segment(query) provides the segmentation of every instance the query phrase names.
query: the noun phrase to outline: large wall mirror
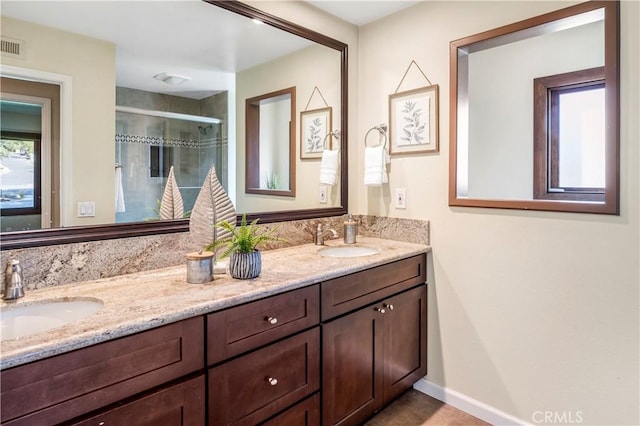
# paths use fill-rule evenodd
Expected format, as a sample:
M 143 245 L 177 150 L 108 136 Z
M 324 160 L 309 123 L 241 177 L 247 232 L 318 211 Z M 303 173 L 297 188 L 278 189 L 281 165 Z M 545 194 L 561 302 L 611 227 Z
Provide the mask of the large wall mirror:
M 246 213 L 250 219 L 259 217 L 262 223 L 339 215 L 347 212 L 347 45 L 341 42 L 236 1 L 194 0 L 145 2 L 7 1 L 2 2 L 2 77 L 27 84 L 38 83 L 56 91 L 58 98 L 51 107 L 35 93 L 16 97 L 2 89 L 2 200 L 12 207 L 3 210 L 0 249 L 7 249 L 184 231 L 188 230 L 188 212 L 211 165 L 216 167 L 217 176 L 233 200 L 239 214 Z M 340 180 L 327 204 L 318 202 L 320 160 L 302 162 L 294 152 L 290 157 L 298 176 L 289 186 L 298 188 L 297 195 L 284 197 L 245 193 L 245 100 L 286 87 L 296 87 L 298 97 L 309 97 L 318 85 L 338 117 L 333 126 L 342 134 Z M 165 221 L 157 215 L 158 204 L 172 168 L 185 204 L 185 217 Z M 23 170 L 32 188 L 22 188 L 6 176 L 9 171 Z M 54 120 L 43 120 L 45 108 Z M 295 118 L 301 111 L 290 111 Z M 34 197 L 45 201 L 35 204 Z M 4 128 L 10 121 L 14 128 Z
M 619 214 L 619 6 L 617 1 L 591 1 L 451 42 L 450 48 L 451 96 L 449 204 L 453 206 L 486 207 L 611 214 Z

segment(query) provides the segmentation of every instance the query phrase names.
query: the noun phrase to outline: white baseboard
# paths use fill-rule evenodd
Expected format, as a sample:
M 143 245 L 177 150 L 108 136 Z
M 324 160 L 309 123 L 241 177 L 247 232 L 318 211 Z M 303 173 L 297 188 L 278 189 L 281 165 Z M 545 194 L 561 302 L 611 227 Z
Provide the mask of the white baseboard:
M 423 378 L 414 384 L 414 389 L 441 401 L 456 408 L 493 425 L 515 426 L 526 425 L 530 424 L 524 421 L 474 399 L 454 390 L 443 387 Z

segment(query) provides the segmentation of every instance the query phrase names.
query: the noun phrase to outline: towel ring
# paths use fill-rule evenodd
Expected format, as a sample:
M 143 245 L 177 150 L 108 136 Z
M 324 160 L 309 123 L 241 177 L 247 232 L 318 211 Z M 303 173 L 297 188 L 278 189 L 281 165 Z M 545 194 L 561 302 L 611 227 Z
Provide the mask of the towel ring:
M 366 148 L 367 146 L 367 138 L 370 132 L 374 130 L 377 130 L 380 134 L 384 136 L 384 142 L 383 146 L 386 147 L 387 141 L 387 125 L 385 124 L 380 124 L 382 125 L 375 126 L 368 130 L 366 134 L 365 133 L 364 143 Z
M 332 136 L 337 140 L 338 140 L 340 135 L 340 131 L 338 130 L 336 130 L 329 133 L 324 137 L 323 142 L 323 149 L 327 149 L 326 145 L 327 137 L 328 139 L 331 135 Z

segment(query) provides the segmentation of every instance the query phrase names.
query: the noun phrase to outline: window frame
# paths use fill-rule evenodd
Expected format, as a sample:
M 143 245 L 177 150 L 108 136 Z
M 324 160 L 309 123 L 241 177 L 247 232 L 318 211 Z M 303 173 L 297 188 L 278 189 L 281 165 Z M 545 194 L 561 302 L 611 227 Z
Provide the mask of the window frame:
M 605 66 L 537 78 L 534 80 L 534 140 L 533 199 L 598 202 L 605 202 L 606 188 L 560 187 L 559 179 L 559 96 L 564 93 L 605 88 Z
M 41 165 L 41 153 L 42 137 L 40 133 L 7 131 L 0 131 L 0 139 L 27 140 L 32 140 L 34 144 L 34 203 L 33 207 L 17 208 L 0 208 L 0 216 L 42 215 L 42 211 L 41 194 L 42 194 Z

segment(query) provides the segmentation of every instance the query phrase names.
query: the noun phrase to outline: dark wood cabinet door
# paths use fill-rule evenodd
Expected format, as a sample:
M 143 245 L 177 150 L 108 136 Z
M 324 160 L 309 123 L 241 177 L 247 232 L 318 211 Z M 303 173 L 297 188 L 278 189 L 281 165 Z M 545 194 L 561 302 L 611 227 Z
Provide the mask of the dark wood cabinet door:
M 320 426 L 320 397 L 318 392 L 315 395 L 304 400 L 266 422 L 261 424 L 261 426 Z
M 378 359 L 383 355 L 384 314 L 380 313 L 373 305 L 323 325 L 323 383 L 322 387 L 323 425 L 359 425 L 383 404 L 382 362 Z
M 205 383 L 204 374 L 188 381 L 167 388 L 87 419 L 73 423 L 73 426 L 115 426 L 119 425 L 136 426 L 145 426 L 149 425 L 160 426 L 201 426 L 205 424 Z
M 411 290 L 400 294 L 383 302 L 380 308 L 385 309 L 384 315 L 385 319 L 384 370 L 384 399 L 386 404 L 393 400 L 426 374 L 427 370 L 426 366 L 427 360 L 426 351 L 427 323 L 426 284 Z
M 320 339 L 319 326 L 222 364 L 209 370 L 208 396 L 209 406 L 209 425 L 255 425 L 269 418 L 317 391 L 320 387 Z

